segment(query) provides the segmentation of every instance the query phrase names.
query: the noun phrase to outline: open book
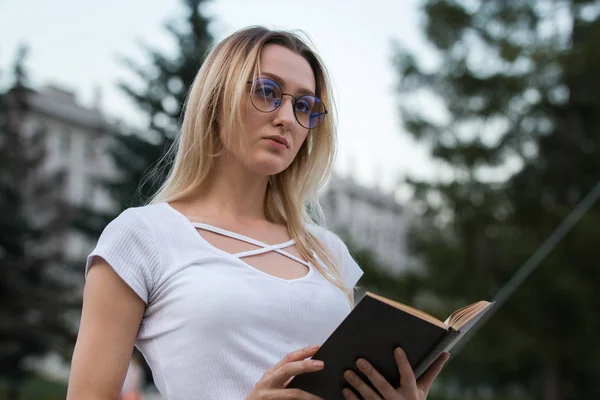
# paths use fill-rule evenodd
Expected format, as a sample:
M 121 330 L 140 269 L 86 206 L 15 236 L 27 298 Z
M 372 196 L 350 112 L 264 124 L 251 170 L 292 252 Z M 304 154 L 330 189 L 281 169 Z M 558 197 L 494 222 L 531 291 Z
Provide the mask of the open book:
M 456 311 L 444 322 L 422 311 L 375 294 L 368 292 L 330 336 L 312 358 L 324 361 L 325 367 L 321 371 L 296 376 L 287 387 L 300 389 L 329 400 L 344 399 L 342 389 L 350 386 L 343 377 L 343 372 L 350 368 L 366 382 L 370 381 L 356 368 L 355 361 L 359 358 L 365 358 L 391 383 L 396 387 L 400 381 L 398 369 L 393 353 L 396 347 L 404 348 L 417 380 L 443 352 L 449 352 L 494 304 L 493 302 L 479 301 Z

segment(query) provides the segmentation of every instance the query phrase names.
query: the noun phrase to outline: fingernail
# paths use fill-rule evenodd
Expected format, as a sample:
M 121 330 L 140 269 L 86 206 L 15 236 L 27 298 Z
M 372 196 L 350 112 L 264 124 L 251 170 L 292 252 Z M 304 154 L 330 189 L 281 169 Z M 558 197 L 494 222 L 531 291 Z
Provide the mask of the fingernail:
M 345 370 L 344 376 L 348 381 L 353 382 L 355 380 L 355 376 L 353 372 L 349 370 L 347 370 L 346 372 Z
M 313 350 L 319 348 L 319 345 L 312 345 L 314 346 L 310 346 L 309 349 Z
M 397 356 L 402 356 L 403 354 L 403 352 L 401 348 L 396 348 L 395 352 Z
M 315 360 L 311 362 L 314 367 L 321 368 L 324 366 L 324 362 L 319 360 Z

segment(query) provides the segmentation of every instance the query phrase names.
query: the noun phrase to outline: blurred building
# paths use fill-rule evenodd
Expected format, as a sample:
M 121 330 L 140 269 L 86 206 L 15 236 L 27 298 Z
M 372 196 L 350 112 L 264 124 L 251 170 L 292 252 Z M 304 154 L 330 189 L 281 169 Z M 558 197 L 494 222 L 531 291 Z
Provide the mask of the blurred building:
M 97 105 L 88 108 L 78 102 L 74 93 L 56 86 L 49 85 L 37 91 L 31 91 L 28 101 L 29 107 L 24 130 L 42 129 L 46 135 L 47 143 L 46 167 L 53 170 L 62 170 L 66 172 L 65 196 L 72 205 L 89 207 L 95 210 L 107 210 L 113 207 L 110 197 L 99 181 L 113 176 L 116 172 L 112 165 L 107 149 L 110 138 L 110 124 Z M 92 243 L 74 229 L 69 235 L 65 244 L 67 257 L 73 260 L 83 260 L 91 249 Z
M 345 238 L 349 238 L 359 248 L 371 250 L 379 263 L 393 272 L 400 273 L 408 268 L 410 259 L 407 252 L 406 245 L 407 230 L 412 219 L 409 211 L 398 203 L 393 194 L 384 192 L 378 189 L 370 188 L 359 184 L 351 178 L 344 178 L 334 174 L 320 197 L 320 202 L 323 208 L 328 228 Z

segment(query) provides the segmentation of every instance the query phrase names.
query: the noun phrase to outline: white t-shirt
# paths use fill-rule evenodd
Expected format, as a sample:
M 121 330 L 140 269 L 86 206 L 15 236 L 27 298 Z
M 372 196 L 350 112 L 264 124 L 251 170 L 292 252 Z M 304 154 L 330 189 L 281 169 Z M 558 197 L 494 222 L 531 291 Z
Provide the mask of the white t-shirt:
M 87 261 L 86 275 L 94 256 L 101 256 L 147 305 L 138 334 L 136 344 L 151 368 L 157 388 L 167 400 L 202 400 L 244 399 L 266 371 L 290 352 L 310 345 L 323 343 L 350 311 L 350 305 L 345 295 L 310 265 L 308 274 L 298 279 L 287 280 L 270 275 L 251 266 L 243 260 L 212 245 L 200 235 L 193 223 L 165 202 L 126 210 L 106 227 Z M 363 272 L 354 261 L 342 241 L 330 231 L 320 228 L 313 231 L 335 257 L 341 266 L 344 283 L 353 288 Z
M 132 360 L 129 364 L 123 386 L 121 390 L 121 394 L 135 393 L 139 393 L 142 389 L 143 379 L 143 371 L 141 366 L 136 362 Z

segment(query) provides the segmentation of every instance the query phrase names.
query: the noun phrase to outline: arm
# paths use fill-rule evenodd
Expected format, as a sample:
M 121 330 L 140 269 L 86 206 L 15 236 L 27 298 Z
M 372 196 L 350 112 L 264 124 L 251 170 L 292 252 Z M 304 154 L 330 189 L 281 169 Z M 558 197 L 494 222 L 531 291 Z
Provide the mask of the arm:
M 78 336 L 72 360 L 67 400 L 118 400 L 132 353 L 133 347 L 145 308 L 145 303 L 114 271 L 106 261 L 96 256 L 93 265 L 89 271 L 84 289 L 82 314 Z

